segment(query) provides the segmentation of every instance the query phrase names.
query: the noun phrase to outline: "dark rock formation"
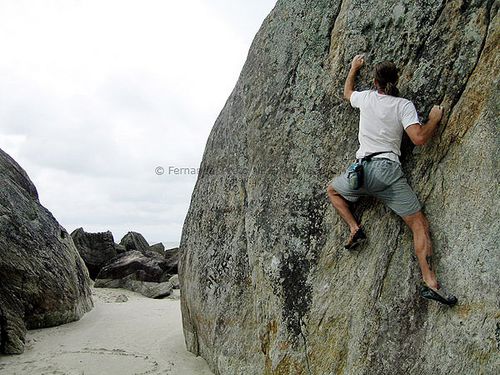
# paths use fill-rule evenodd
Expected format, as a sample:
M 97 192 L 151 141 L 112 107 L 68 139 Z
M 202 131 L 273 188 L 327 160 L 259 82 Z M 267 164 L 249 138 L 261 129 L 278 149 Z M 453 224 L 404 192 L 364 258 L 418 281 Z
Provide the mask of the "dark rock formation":
M 169 273 L 172 274 L 177 274 L 178 272 L 178 265 L 180 253 L 179 251 L 180 251 L 178 247 L 175 248 L 167 249 L 164 254 L 165 254 L 165 258 L 167 262 L 169 269 Z
M 117 254 L 122 254 L 126 252 L 127 251 L 125 247 L 126 246 L 124 246 L 120 244 L 115 244 L 115 250 Z
M 498 1 L 318 1 L 279 0 L 255 37 L 240 77 L 210 134 L 182 234 L 179 272 L 184 333 L 188 350 L 204 357 L 216 374 L 493 374 L 498 372 L 500 283 L 499 235 L 499 109 L 499 29 Z M 441 103 L 448 109 L 435 137 L 426 146 L 414 148 L 405 140 L 403 164 L 408 178 L 416 192 L 430 221 L 437 273 L 442 283 L 457 294 L 460 303 L 452 309 L 421 299 L 418 294 L 419 269 L 414 258 L 411 234 L 400 219 L 377 201 L 365 200 L 355 209 L 365 226 L 370 241 L 356 253 L 346 253 L 342 246 L 348 229 L 328 202 L 325 185 L 337 174 L 345 170 L 356 152 L 359 112 L 342 99 L 343 86 L 353 55 L 364 52 L 368 60 L 357 83 L 357 89 L 370 88 L 372 63 L 390 58 L 400 67 L 400 94 L 412 100 L 424 117 L 433 105 Z
M 112 259 L 106 266 L 102 268 L 97 277 L 96 282 L 97 284 L 97 279 L 121 279 L 131 275 L 134 280 L 154 282 L 158 282 L 163 281 L 162 276 L 168 271 L 169 267 L 167 261 L 161 256 L 155 253 L 151 253 L 152 256 L 147 256 L 138 251 L 133 250 L 119 255 Z
M 165 255 L 165 248 L 163 244 L 161 243 L 156 243 L 158 244 L 151 245 L 149 248 L 149 250 L 157 253 L 161 255 Z
M 74 230 L 71 234 L 72 239 L 76 246 L 89 271 L 89 275 L 94 280 L 101 269 L 105 264 L 117 255 L 116 246 L 111 232 L 88 233 L 83 230 L 83 228 L 79 228 Z
M 0 150 L 0 352 L 12 354 L 23 352 L 26 329 L 49 327 L 77 320 L 93 307 L 88 272 L 69 234 L 56 220 L 48 210 L 40 204 L 36 189 L 26 173 L 9 155 Z
M 168 296 L 172 293 L 173 285 L 169 282 L 149 282 L 136 280 L 132 274 L 121 279 L 100 279 L 96 280 L 95 287 L 110 288 L 120 288 L 127 289 L 132 291 L 137 292 L 147 297 L 152 298 L 160 298 Z
M 146 252 L 150 251 L 150 247 L 148 243 L 145 239 L 141 234 L 136 232 L 130 231 L 120 240 L 120 245 L 124 246 L 126 251 L 136 250 L 142 253 L 146 253 Z

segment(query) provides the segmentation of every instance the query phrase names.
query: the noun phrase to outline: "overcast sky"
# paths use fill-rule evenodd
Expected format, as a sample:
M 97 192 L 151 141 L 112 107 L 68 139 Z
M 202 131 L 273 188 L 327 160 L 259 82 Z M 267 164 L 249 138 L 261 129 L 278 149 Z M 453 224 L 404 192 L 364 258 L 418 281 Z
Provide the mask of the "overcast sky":
M 27 172 L 38 189 L 41 202 L 69 232 L 81 226 L 89 232 L 112 230 L 116 243 L 129 230 L 141 232 L 150 243 L 163 242 L 173 246 L 179 239 L 197 175 L 169 175 L 169 167 L 198 167 L 211 128 L 236 82 L 256 32 L 277 0 L 80 0 L 30 0 L 0 0 L 0 148 L 10 154 Z M 154 171 L 159 165 L 166 170 L 160 176 Z

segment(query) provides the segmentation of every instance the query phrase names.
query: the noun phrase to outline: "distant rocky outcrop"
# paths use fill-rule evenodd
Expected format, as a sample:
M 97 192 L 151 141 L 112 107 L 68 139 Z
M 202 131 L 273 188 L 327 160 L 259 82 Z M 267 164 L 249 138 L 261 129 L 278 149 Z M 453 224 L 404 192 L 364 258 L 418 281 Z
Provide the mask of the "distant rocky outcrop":
M 89 271 L 90 277 L 95 280 L 97 275 L 103 266 L 118 254 L 112 233 L 109 231 L 105 232 L 91 233 L 85 232 L 83 228 L 79 228 L 74 230 L 71 234 L 72 239 L 76 246 Z
M 174 283 L 167 281 L 171 278 L 170 267 L 166 259 L 161 255 L 154 252 L 150 252 L 146 255 L 136 250 L 132 250 L 117 256 L 101 269 L 96 279 L 94 287 L 113 288 L 123 288 L 138 292 L 150 298 L 159 298 L 171 294 Z
M 0 149 L 0 352 L 11 354 L 23 353 L 26 329 L 48 327 L 58 325 L 80 319 L 84 313 L 92 309 L 93 305 L 90 287 L 91 283 L 87 269 L 74 244 L 71 237 L 46 208 L 40 204 L 36 188 L 26 173 L 8 154 Z
M 204 357 L 215 374 L 317 374 L 415 374 L 498 374 L 500 339 L 500 266 L 498 234 L 500 230 L 499 162 L 500 30 L 497 1 L 315 1 L 279 0 L 254 39 L 242 71 L 209 136 L 181 238 L 179 272 L 183 326 L 188 350 Z M 403 143 L 403 167 L 429 218 L 434 248 L 434 264 L 441 282 L 458 296 L 459 304 L 451 309 L 420 298 L 418 288 L 420 276 L 414 253 L 411 234 L 401 219 L 380 203 L 368 198 L 356 205 L 355 214 L 363 221 L 369 240 L 357 253 L 347 253 L 342 246 L 348 234 L 346 226 L 327 200 L 326 185 L 335 175 L 344 171 L 356 152 L 359 112 L 342 98 L 343 86 L 354 54 L 366 53 L 366 62 L 357 81 L 358 90 L 372 87 L 371 68 L 375 62 L 391 59 L 400 67 L 400 95 L 413 100 L 423 120 L 434 103 L 448 108 L 439 129 L 429 144 L 415 148 L 405 139 Z
M 131 275 L 134 280 L 153 282 L 158 282 L 162 281 L 162 276 L 168 271 L 169 267 L 167 261 L 161 256 L 155 253 L 151 253 L 152 256 L 145 255 L 138 251 L 134 250 L 132 251 L 128 251 L 115 257 L 104 267 L 101 270 L 97 276 L 97 279 L 121 279 Z
M 121 288 L 130 290 L 141 294 L 147 297 L 152 298 L 162 298 L 168 296 L 172 293 L 173 285 L 167 281 L 159 283 L 157 282 L 150 282 L 142 281 L 134 279 L 134 275 L 130 275 L 120 279 L 100 279 L 96 280 L 95 287 L 110 288 Z
M 120 240 L 120 245 L 124 246 L 126 251 L 136 250 L 142 253 L 146 253 L 146 252 L 150 251 L 150 246 L 143 236 L 139 233 L 130 231 Z

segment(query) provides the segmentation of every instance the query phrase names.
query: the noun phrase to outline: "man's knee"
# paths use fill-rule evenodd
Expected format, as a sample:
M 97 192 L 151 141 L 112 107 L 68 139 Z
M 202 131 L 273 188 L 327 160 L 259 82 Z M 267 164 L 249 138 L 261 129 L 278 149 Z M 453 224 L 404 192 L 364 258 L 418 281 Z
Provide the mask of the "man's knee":
M 342 197 L 342 195 L 335 190 L 331 183 L 330 183 L 327 188 L 327 193 L 331 196 Z
M 349 202 L 339 193 L 334 189 L 332 185 L 329 185 L 327 188 L 328 195 L 333 204 L 335 205 L 339 204 L 340 201 L 345 202 L 349 204 Z

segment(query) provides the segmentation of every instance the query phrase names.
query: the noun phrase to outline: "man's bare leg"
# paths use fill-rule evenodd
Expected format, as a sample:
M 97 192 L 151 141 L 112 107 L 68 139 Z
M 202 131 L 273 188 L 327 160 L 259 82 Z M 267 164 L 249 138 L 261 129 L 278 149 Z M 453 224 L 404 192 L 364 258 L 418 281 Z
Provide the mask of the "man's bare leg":
M 331 185 L 328 185 L 327 191 L 329 198 L 333 206 L 348 225 L 350 230 L 352 236 L 360 227 L 355 218 L 350 210 L 348 203 L 339 193 L 335 191 Z
M 434 289 L 438 289 L 438 284 L 436 276 L 431 266 L 432 247 L 429 230 L 428 222 L 424 214 L 420 210 L 416 213 L 402 218 L 412 231 L 415 251 L 421 271 L 424 282 L 430 287 Z

